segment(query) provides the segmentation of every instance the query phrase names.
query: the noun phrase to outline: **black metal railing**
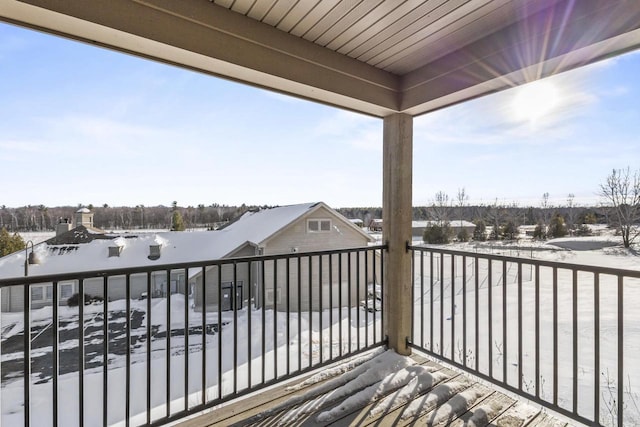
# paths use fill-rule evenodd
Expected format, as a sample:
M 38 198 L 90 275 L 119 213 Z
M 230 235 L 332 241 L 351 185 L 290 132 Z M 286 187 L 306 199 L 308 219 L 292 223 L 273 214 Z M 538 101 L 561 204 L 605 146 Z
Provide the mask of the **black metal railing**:
M 413 264 L 413 316 L 411 346 L 579 422 L 590 425 L 630 426 L 640 424 L 640 365 L 638 355 L 640 348 L 640 317 L 637 312 L 640 301 L 640 271 L 625 270 L 417 246 L 412 246 Z
M 200 262 L 0 280 L 3 301 L 0 375 L 2 383 L 0 398 L 3 409 L 2 425 L 46 426 L 71 425 L 159 425 L 202 410 L 357 353 L 385 343 L 382 327 L 384 245 L 353 249 L 238 258 Z M 77 306 L 68 306 L 75 299 Z

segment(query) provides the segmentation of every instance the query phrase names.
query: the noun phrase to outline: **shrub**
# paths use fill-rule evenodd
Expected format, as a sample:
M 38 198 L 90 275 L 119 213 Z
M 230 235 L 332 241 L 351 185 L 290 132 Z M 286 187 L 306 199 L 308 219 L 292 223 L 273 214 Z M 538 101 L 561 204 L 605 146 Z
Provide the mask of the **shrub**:
M 519 230 L 515 223 L 512 221 L 508 221 L 502 229 L 502 234 L 505 240 L 512 240 L 516 239 L 519 234 Z
M 549 228 L 548 234 L 554 238 L 565 237 L 568 233 L 568 231 L 564 219 L 561 215 L 557 214 L 552 218 Z
M 99 303 L 103 302 L 103 298 L 99 296 L 94 296 L 87 294 L 84 295 L 84 301 L 85 299 L 84 305 L 89 305 L 95 303 Z M 76 293 L 67 299 L 67 305 L 70 307 L 74 307 L 79 305 L 79 298 L 80 298 L 78 293 Z
M 476 220 L 476 225 L 473 234 L 473 240 L 478 241 L 486 241 L 487 237 L 486 229 L 486 225 L 484 221 L 482 220 L 478 220 L 477 222 Z
M 461 228 L 456 237 L 459 242 L 467 242 L 469 241 L 471 236 L 470 235 L 466 228 Z
M 540 221 L 536 226 L 533 233 L 533 238 L 536 239 L 543 240 L 547 238 L 546 228 L 544 224 Z
M 576 228 L 575 234 L 578 236 L 588 236 L 592 235 L 592 231 L 590 227 L 584 223 Z
M 450 224 L 446 222 L 441 225 L 439 224 L 434 224 L 429 226 L 425 228 L 423 235 L 423 242 L 431 244 L 444 244 L 449 243 L 452 235 Z

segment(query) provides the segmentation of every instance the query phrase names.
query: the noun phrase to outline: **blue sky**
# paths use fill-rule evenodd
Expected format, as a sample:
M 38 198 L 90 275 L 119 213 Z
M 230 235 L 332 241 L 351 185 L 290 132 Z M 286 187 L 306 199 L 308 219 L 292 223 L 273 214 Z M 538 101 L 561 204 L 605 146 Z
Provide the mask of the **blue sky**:
M 335 207 L 382 205 L 382 120 L 352 113 L 0 23 L 0 205 L 16 207 L 28 204 L 61 205 L 169 205 L 174 199 L 182 206 L 202 204 L 285 204 L 322 200 Z M 551 78 L 557 96 L 552 108 L 534 120 L 516 104 L 517 90 L 506 91 L 416 118 L 414 122 L 414 205 L 430 204 L 438 190 L 453 196 L 463 186 L 473 202 L 539 205 L 543 193 L 549 192 L 554 203 L 561 204 L 571 192 L 584 203 L 595 203 L 597 188 L 612 168 L 640 168 L 640 54 L 633 53 Z

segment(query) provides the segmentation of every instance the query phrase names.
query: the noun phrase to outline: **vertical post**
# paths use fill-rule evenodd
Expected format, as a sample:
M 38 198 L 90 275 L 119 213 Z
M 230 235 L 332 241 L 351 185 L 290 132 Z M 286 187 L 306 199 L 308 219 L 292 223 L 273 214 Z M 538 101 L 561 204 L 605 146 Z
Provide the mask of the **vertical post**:
M 384 118 L 383 127 L 383 240 L 388 246 L 388 255 L 385 259 L 385 292 L 384 305 L 386 323 L 385 328 L 388 338 L 388 346 L 402 356 L 412 353 L 408 345 L 411 330 L 411 277 L 411 256 L 407 246 L 411 240 L 412 200 L 412 128 L 413 119 L 410 115 L 398 113 Z

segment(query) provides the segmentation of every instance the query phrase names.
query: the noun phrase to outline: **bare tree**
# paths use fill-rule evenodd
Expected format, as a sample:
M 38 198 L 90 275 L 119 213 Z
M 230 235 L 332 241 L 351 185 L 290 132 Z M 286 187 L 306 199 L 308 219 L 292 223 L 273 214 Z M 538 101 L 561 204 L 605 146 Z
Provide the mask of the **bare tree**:
M 601 184 L 599 195 L 605 199 L 606 203 L 611 206 L 611 218 L 615 225 L 619 230 L 622 236 L 624 245 L 627 249 L 640 234 L 640 227 L 638 223 L 640 222 L 640 171 L 635 171 L 632 176 L 629 166 L 626 170 L 620 169 L 613 169 L 612 173 L 607 177 L 605 183 Z
M 432 211 L 433 219 L 437 221 L 441 221 L 448 222 L 449 218 L 450 203 L 448 195 L 442 191 L 438 191 L 435 196 L 432 206 Z
M 568 206 L 567 224 L 569 231 L 570 234 L 574 234 L 573 233 L 575 222 L 575 203 L 574 201 L 575 195 L 571 193 L 567 195 L 567 208 Z
M 468 193 L 467 195 L 464 187 L 459 189 L 458 188 L 457 198 L 459 213 L 458 217 L 461 222 L 463 218 L 464 205 L 465 206 L 469 199 Z

